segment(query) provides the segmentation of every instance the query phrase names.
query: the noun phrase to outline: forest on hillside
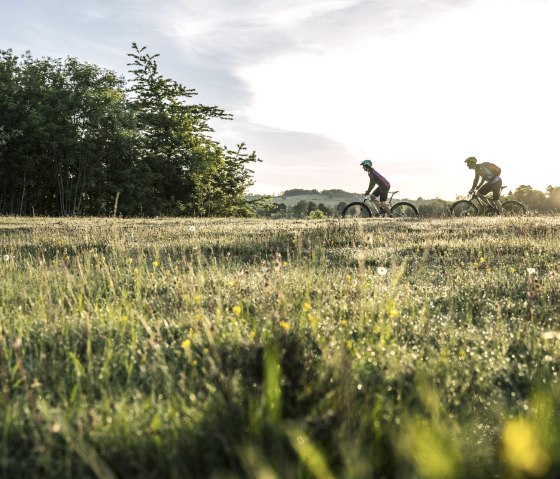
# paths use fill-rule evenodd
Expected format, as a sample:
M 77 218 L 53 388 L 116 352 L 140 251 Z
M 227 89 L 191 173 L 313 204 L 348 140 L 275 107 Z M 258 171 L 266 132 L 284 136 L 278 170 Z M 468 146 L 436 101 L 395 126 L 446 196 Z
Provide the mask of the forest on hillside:
M 254 180 L 248 164 L 259 161 L 254 151 L 249 153 L 242 142 L 233 150 L 213 140 L 210 122 L 217 119 L 232 120 L 231 116 L 219 107 L 197 104 L 192 101 L 196 91 L 160 74 L 156 58 L 160 55 L 148 53 L 134 43 L 129 58 L 130 78 L 126 79 L 109 70 L 75 59 L 35 58 L 28 52 L 19 57 L 10 50 L 0 50 L 0 215 L 112 215 L 135 216 L 179 215 L 200 216 L 246 216 L 255 214 L 244 193 Z

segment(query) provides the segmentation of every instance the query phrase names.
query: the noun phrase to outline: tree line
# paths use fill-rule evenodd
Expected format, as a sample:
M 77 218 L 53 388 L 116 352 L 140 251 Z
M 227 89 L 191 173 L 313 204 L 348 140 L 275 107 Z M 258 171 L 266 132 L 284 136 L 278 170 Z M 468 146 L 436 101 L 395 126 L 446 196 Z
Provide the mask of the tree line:
M 0 50 L 0 215 L 122 215 L 126 216 L 187 215 L 207 216 L 218 215 L 248 216 L 254 214 L 254 208 L 245 198 L 246 189 L 253 184 L 253 173 L 247 166 L 259 160 L 254 152 L 249 153 L 243 142 L 233 150 L 212 140 L 211 120 L 232 120 L 231 116 L 218 107 L 192 103 L 196 91 L 158 73 L 157 54 L 150 54 L 133 43 L 129 62 L 131 78 L 126 79 L 109 70 L 74 59 L 35 58 L 28 52 L 18 57 L 10 50 Z
M 282 193 L 276 202 L 271 202 L 266 206 L 257 208 L 257 215 L 262 217 L 285 218 L 313 218 L 336 217 L 340 216 L 342 211 L 347 204 L 353 201 L 361 201 L 364 196 L 356 193 L 351 193 L 340 190 L 325 190 L 320 192 L 316 190 L 294 189 Z M 543 214 L 560 214 L 560 187 L 549 186 L 544 193 L 527 185 L 522 185 L 504 196 L 503 200 L 512 199 L 520 201 L 526 205 L 529 210 Z M 452 202 L 440 199 L 428 199 L 419 198 L 412 200 L 418 208 L 420 215 L 424 217 L 436 217 L 447 216 Z M 316 201 L 301 199 L 296 203 L 291 205 L 283 201 L 294 196 L 305 196 L 310 195 Z M 324 202 L 320 202 L 317 197 L 324 198 Z

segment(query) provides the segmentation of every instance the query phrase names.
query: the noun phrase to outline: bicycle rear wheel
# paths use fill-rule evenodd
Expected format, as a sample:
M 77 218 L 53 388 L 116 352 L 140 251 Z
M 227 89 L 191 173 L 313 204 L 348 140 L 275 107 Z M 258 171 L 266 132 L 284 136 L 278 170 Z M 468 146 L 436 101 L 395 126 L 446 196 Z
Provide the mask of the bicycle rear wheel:
M 450 212 L 451 216 L 458 217 L 465 217 L 476 216 L 479 212 L 477 206 L 469 200 L 459 200 L 451 205 Z
M 521 216 L 527 214 L 527 208 L 521 202 L 514 200 L 508 200 L 502 204 L 503 212 L 503 216 Z
M 372 213 L 369 207 L 365 203 L 359 202 L 352 202 L 345 207 L 342 212 L 342 218 L 372 218 Z
M 414 218 L 419 216 L 419 212 L 414 204 L 407 202 L 399 202 L 392 206 L 391 211 L 394 217 L 399 218 Z

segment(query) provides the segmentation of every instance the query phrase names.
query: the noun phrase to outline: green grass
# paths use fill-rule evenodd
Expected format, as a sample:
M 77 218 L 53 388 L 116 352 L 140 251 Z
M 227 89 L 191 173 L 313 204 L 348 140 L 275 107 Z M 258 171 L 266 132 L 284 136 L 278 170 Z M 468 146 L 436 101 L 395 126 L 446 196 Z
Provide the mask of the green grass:
M 0 477 L 437 477 L 553 477 L 560 464 L 560 287 L 560 218 L 515 219 L 322 221 L 208 220 L 169 219 L 151 220 L 0 218 Z

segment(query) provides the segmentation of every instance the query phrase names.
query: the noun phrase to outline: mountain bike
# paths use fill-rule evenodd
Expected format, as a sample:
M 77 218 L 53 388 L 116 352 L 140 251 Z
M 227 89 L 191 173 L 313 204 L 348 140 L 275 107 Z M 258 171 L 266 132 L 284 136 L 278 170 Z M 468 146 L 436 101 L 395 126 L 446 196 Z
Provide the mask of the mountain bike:
M 492 199 L 487 195 L 481 195 L 476 191 L 470 194 L 469 198 L 457 201 L 450 206 L 450 215 L 456 217 L 483 216 L 494 216 L 500 214 Z M 502 205 L 504 216 L 521 216 L 527 214 L 527 209 L 524 204 L 516 200 L 507 200 Z M 503 190 L 508 187 L 505 186 L 500 188 Z
M 341 214 L 342 218 L 371 218 L 372 216 L 379 217 L 387 217 L 385 211 L 375 205 L 369 196 L 365 197 L 363 202 L 353 202 L 346 205 Z M 399 192 L 397 191 L 388 193 L 390 193 L 388 204 L 390 208 L 392 217 L 399 218 L 414 218 L 419 216 L 419 213 L 415 205 L 409 202 L 403 201 L 398 202 L 392 205 L 393 196 Z M 369 202 L 371 206 L 367 206 Z

